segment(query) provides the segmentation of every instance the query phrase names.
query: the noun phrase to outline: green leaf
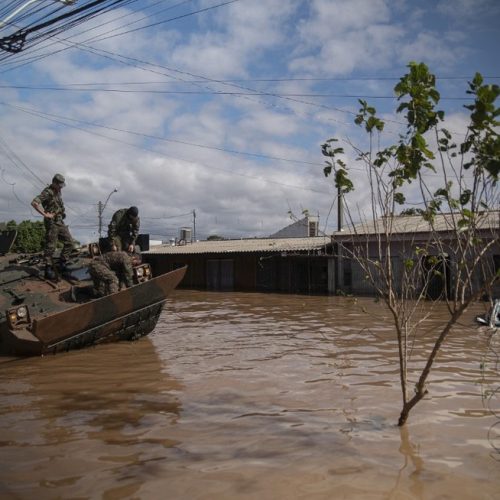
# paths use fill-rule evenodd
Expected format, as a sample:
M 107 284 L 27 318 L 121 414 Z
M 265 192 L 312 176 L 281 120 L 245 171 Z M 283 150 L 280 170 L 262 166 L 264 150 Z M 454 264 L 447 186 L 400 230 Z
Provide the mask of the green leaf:
M 468 189 L 466 189 L 460 196 L 460 201 L 461 205 L 466 205 L 470 201 L 472 194 L 472 192 Z
M 395 194 L 394 192 L 394 202 L 400 205 L 402 205 L 405 203 L 406 199 L 404 195 L 400 192 L 396 192 Z

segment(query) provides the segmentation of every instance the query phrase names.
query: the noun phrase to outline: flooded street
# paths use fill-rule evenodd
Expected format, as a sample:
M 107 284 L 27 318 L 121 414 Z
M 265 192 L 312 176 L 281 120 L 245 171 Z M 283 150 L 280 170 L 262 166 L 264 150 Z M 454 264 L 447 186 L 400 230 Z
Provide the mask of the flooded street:
M 211 293 L 177 290 L 169 300 L 154 334 L 137 342 L 104 345 L 59 355 L 0 363 L 0 499 L 102 498 L 107 499 L 343 499 L 500 499 L 500 457 L 493 448 L 500 418 L 498 399 L 492 401 L 496 415 L 482 404 L 483 375 L 494 390 L 500 386 L 497 369 L 488 361 L 483 372 L 481 365 L 487 348 L 488 332 L 473 325 L 473 316 L 483 310 L 470 311 L 450 337 L 430 379 L 429 397 L 415 407 L 405 428 L 396 427 L 401 405 L 396 341 L 386 310 L 371 299 L 232 293 Z M 432 331 L 438 316 L 425 324 L 428 331 Z M 416 348 L 412 356 L 419 360 L 423 353 Z

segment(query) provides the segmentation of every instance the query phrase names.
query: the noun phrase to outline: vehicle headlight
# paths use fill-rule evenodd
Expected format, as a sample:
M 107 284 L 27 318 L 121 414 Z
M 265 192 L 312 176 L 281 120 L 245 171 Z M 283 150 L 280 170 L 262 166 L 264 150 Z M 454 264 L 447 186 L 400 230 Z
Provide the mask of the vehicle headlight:
M 16 312 L 17 312 L 17 316 L 19 319 L 23 319 L 27 317 L 28 315 L 28 311 L 26 306 L 22 306 L 18 308 Z
M 7 311 L 7 315 L 8 321 L 10 328 L 15 328 L 20 326 L 25 325 L 30 323 L 30 317 L 28 308 L 26 305 L 22 305 L 11 309 Z
M 152 278 L 152 274 L 150 265 L 148 264 L 142 264 L 134 268 L 134 275 L 136 282 L 141 283 L 147 281 Z

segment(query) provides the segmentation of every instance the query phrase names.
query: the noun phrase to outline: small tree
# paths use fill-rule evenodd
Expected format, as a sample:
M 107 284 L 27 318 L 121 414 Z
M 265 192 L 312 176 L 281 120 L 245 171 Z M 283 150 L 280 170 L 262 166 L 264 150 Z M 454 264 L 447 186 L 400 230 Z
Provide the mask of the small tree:
M 486 294 L 491 296 L 492 286 L 500 276 L 493 263 L 492 250 L 499 247 L 499 206 L 500 140 L 498 132 L 500 110 L 495 104 L 500 92 L 498 85 L 485 85 L 480 74 L 476 74 L 467 91 L 474 99 L 473 104 L 464 106 L 471 112 L 466 137 L 460 144 L 453 143 L 452 134 L 443 127 L 444 112 L 436 109 L 440 96 L 435 86 L 435 78 L 424 63 L 410 63 L 408 72 L 394 88 L 400 102 L 397 113 L 405 113 L 406 129 L 397 142 L 387 147 L 375 147 L 381 141 L 385 123 L 377 115 L 375 109 L 360 99 L 361 107 L 355 121 L 368 133 L 369 145 L 367 152 L 350 144 L 367 171 L 362 187 L 369 190 L 369 217 L 354 213 L 347 202 L 343 205 L 352 229 L 350 244 L 339 245 L 341 252 L 361 267 L 370 283 L 389 308 L 393 319 L 399 349 L 400 377 L 403 404 L 398 424 L 404 425 L 411 410 L 427 393 L 426 383 L 436 357 L 450 331 L 471 303 Z M 410 369 L 411 355 L 419 325 L 432 311 L 432 301 L 428 300 L 432 281 L 440 279 L 443 285 L 442 293 L 433 299 L 445 300 L 449 314 L 446 322 L 436 334 L 431 350 L 427 354 L 423 369 Z M 333 175 L 339 195 L 343 197 L 357 187 L 349 169 L 343 148 L 337 145 L 338 139 L 332 138 L 322 145 L 322 154 L 328 158 L 324 172 L 326 176 Z M 407 242 L 401 255 L 393 256 L 393 237 L 402 214 L 416 216 L 427 224 L 428 242 L 419 246 L 413 241 Z M 356 220 L 371 226 L 375 242 L 370 243 L 357 235 Z M 420 208 L 407 207 L 407 195 L 418 193 Z M 414 376 L 415 390 L 410 392 L 410 375 Z M 434 146 L 428 144 L 433 138 Z

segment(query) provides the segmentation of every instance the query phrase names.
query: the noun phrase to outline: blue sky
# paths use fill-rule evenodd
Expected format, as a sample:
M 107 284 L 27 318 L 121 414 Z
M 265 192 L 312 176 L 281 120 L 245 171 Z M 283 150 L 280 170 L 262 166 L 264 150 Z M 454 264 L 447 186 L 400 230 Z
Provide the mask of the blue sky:
M 266 236 L 290 223 L 289 210 L 299 218 L 304 209 L 320 217 L 320 228 L 328 233 L 336 229 L 335 191 L 330 179 L 325 179 L 320 145 L 329 137 L 338 137 L 346 148 L 350 142 L 363 145 L 364 139 L 353 122 L 359 98 L 367 99 L 389 122 L 382 141 L 396 141 L 402 119 L 393 115 L 396 104 L 392 90 L 410 60 L 425 62 L 437 76 L 448 127 L 459 134 L 465 130 L 464 98 L 467 82 L 478 70 L 494 84 L 500 81 L 500 3 L 495 0 L 418 1 L 402 0 L 162 0 L 136 0 L 14 55 L 0 52 L 0 220 L 40 219 L 29 203 L 57 171 L 68 178 L 63 193 L 71 231 L 83 244 L 98 238 L 97 204 L 109 198 L 102 220 L 105 227 L 115 209 L 136 204 L 141 210 L 142 230 L 163 241 L 178 236 L 180 227 L 191 226 L 196 211 L 196 237 L 202 240 L 213 233 L 231 238 Z M 365 194 L 362 189 L 350 195 L 349 203 L 362 204 Z M 1 37 L 22 25 L 0 27 Z

